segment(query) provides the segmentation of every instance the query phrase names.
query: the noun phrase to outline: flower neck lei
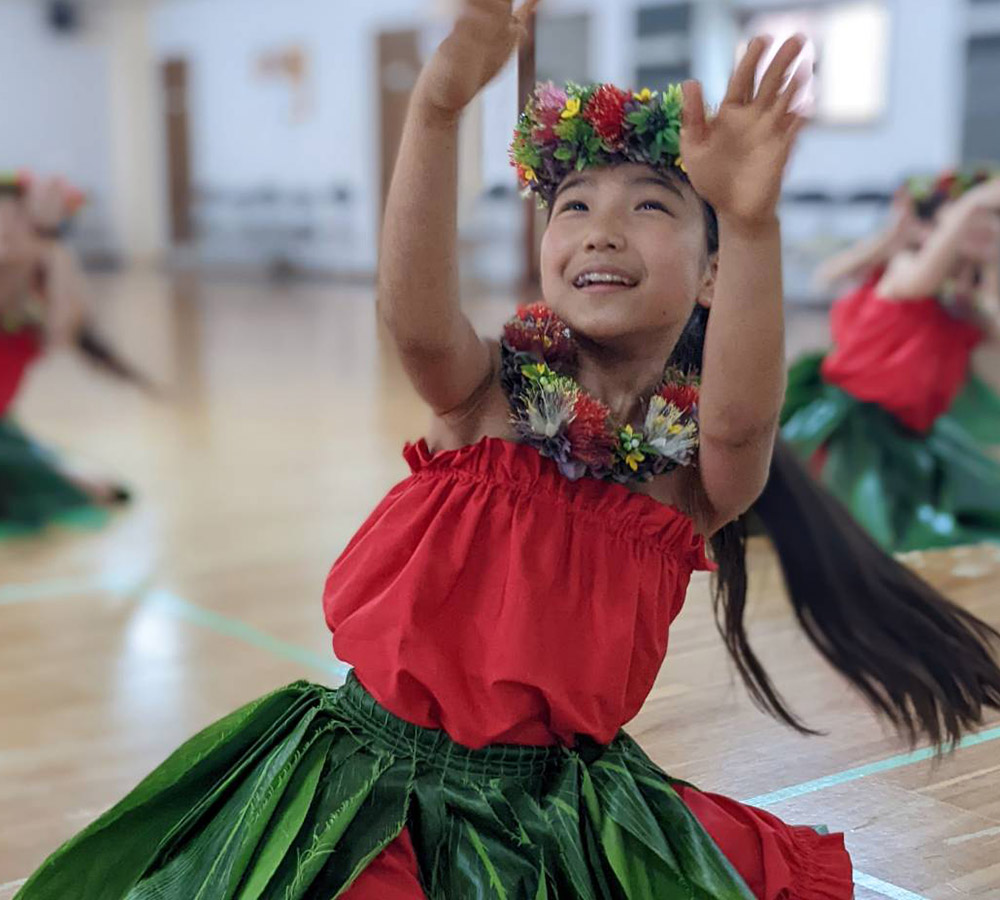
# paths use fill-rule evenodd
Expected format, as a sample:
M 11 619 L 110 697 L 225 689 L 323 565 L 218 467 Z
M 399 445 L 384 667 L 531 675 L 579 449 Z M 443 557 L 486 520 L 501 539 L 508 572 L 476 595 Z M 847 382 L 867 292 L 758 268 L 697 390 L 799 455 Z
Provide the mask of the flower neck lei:
M 577 345 L 567 325 L 542 303 L 523 308 L 505 327 L 503 335 L 501 381 L 511 407 L 511 421 L 520 439 L 556 462 L 562 474 L 573 481 L 585 476 L 624 483 L 648 481 L 655 476 L 696 462 L 698 442 L 698 380 L 668 366 L 661 382 L 649 399 L 641 429 L 613 421 L 608 407 L 583 389 L 571 374 L 577 366 Z

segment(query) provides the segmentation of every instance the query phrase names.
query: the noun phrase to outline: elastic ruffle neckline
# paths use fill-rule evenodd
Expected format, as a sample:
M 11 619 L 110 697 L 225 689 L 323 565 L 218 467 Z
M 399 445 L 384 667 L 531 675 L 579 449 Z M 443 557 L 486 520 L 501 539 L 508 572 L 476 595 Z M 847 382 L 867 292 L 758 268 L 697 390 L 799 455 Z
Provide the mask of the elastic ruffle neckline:
M 587 478 L 571 481 L 561 474 L 555 462 L 542 456 L 533 447 L 496 437 L 484 437 L 476 443 L 452 450 L 431 451 L 425 439 L 406 444 L 403 454 L 414 477 L 440 477 L 479 482 L 487 486 L 498 486 L 525 495 L 535 502 L 555 503 L 568 508 L 574 517 L 621 538 L 653 544 L 663 552 L 682 555 L 695 571 L 714 568 L 706 556 L 704 539 L 696 533 L 692 518 L 675 507 L 664 505 L 646 495 L 632 491 L 622 485 Z

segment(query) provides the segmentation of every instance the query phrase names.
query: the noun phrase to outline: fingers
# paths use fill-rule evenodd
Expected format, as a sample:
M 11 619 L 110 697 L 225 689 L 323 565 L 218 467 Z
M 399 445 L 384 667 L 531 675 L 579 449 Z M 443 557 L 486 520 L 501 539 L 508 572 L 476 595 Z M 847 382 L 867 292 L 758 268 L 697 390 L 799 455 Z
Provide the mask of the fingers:
M 783 134 L 786 145 L 790 150 L 795 144 L 802 129 L 808 125 L 810 121 L 807 117 L 794 113 L 787 113 L 783 122 Z
M 756 71 L 761 59 L 771 43 L 771 38 L 764 36 L 757 36 L 750 43 L 745 54 L 737 66 L 730 80 L 723 104 L 743 104 L 749 102 L 752 98 Z
M 702 88 L 700 83 L 694 79 L 683 82 L 682 89 L 683 96 L 682 115 L 682 136 L 698 142 L 703 139 L 707 130 L 707 126 Z
M 796 35 L 784 42 L 769 65 L 762 79 L 757 93 L 756 100 L 769 108 L 777 99 L 782 87 L 786 82 L 788 71 L 802 51 L 805 45 L 805 38 L 801 35 Z
M 783 116 L 789 112 L 799 97 L 801 91 L 808 83 L 812 74 L 810 64 L 803 60 L 799 64 L 783 90 L 778 96 L 774 108 L 776 115 Z

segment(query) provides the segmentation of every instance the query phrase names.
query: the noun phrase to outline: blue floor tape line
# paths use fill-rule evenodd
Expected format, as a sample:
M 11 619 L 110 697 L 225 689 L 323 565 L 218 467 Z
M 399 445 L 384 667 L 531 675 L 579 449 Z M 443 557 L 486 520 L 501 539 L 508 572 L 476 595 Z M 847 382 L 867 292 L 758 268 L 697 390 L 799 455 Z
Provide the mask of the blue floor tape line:
M 37 582 L 17 583 L 0 586 L 0 607 L 100 593 L 112 593 L 126 598 L 142 592 L 152 583 L 154 576 L 150 571 L 139 576 L 108 575 L 99 577 L 63 578 Z
M 854 871 L 854 886 L 860 886 L 893 900 L 928 900 L 928 898 L 859 871 Z
M 314 653 L 299 646 L 276 638 L 252 626 L 214 611 L 196 605 L 166 590 L 157 590 L 148 594 L 144 601 L 192 623 L 245 642 L 283 658 L 293 661 L 306 667 L 319 670 L 341 681 L 346 677 L 349 667 L 333 658 Z
M 932 759 L 935 754 L 932 748 L 924 748 L 912 752 L 898 755 L 809 781 L 787 787 L 746 800 L 749 805 L 767 807 L 807 794 L 876 774 L 882 773 Z M 1000 739 L 1000 727 L 964 737 L 957 746 L 962 749 Z

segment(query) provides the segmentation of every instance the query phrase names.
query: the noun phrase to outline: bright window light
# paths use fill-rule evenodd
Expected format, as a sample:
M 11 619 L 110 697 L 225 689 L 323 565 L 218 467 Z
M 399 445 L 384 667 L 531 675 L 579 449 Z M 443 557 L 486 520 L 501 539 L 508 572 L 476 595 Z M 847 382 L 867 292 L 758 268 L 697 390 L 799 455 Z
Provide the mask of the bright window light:
M 758 77 L 762 74 L 782 41 L 798 32 L 805 33 L 810 39 L 799 60 L 814 68 L 814 77 L 802 95 L 803 105 L 821 122 L 832 124 L 864 124 L 877 120 L 886 110 L 888 83 L 889 13 L 881 0 L 856 0 L 858 1 L 757 13 L 747 18 L 740 54 L 753 34 L 770 34 L 776 39 L 770 52 L 762 62 Z

